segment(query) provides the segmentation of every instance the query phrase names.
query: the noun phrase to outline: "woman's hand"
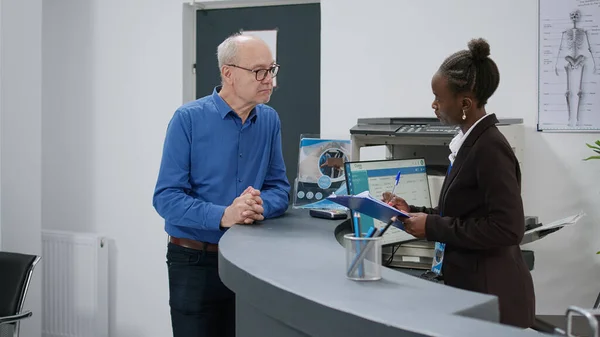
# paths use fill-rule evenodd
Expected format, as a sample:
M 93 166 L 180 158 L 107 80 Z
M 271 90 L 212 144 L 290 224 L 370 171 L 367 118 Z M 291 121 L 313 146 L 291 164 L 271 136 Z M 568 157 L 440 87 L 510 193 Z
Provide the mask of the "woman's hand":
M 427 214 L 423 213 L 410 213 L 410 218 L 402 219 L 403 224 L 406 232 L 412 235 L 417 238 L 421 239 L 426 238 L 426 228 L 425 230 L 426 224 Z
M 381 200 L 387 203 L 391 206 L 395 208 L 405 212 L 409 212 L 410 208 L 407 202 L 402 198 L 395 195 L 391 194 L 391 192 L 384 192 L 382 196 L 384 198 Z

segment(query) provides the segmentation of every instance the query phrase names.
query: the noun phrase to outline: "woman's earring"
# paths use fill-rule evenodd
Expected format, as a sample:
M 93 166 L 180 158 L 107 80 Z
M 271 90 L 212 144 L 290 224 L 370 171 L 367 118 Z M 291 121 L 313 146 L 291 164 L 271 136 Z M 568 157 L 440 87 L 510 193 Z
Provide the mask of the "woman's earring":
M 463 110 L 462 120 L 466 120 L 466 112 L 467 111 Z

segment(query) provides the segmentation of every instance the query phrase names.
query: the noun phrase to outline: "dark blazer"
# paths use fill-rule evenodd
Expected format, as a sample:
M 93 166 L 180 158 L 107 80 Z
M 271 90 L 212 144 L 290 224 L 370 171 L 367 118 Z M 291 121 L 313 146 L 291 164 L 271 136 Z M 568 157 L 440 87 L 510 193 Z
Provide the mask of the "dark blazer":
M 495 125 L 498 121 L 494 113 L 479 122 L 463 142 L 450 171 L 444 182 L 439 199 L 439 207 L 432 209 L 411 207 L 411 211 L 429 213 L 426 222 L 426 236 L 428 240 L 446 243 L 442 271 L 445 284 L 459 288 L 498 296 L 500 308 L 500 323 L 526 328 L 532 326 L 535 318 L 535 298 L 532 277 L 521 254 L 519 245 L 524 234 L 524 213 L 521 195 L 521 174 L 519 164 L 510 145 Z

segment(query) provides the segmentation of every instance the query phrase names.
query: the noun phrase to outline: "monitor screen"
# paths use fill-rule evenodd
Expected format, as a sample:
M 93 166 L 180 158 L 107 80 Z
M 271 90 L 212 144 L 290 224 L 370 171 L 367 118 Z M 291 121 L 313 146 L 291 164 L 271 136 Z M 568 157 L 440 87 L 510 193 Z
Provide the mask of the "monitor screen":
M 403 198 L 411 205 L 431 207 L 431 201 L 425 160 L 421 158 L 415 159 L 402 159 L 350 162 L 345 162 L 345 171 L 348 193 L 354 195 L 366 191 L 376 198 L 382 198 L 382 194 L 387 191 L 391 192 L 394 187 L 396 175 L 400 172 L 400 180 L 393 193 Z M 414 240 L 413 236 L 395 227 L 390 227 L 384 235 L 382 244 L 386 245 Z M 360 213 L 360 224 L 361 232 L 366 233 L 371 226 L 380 227 L 386 224 Z

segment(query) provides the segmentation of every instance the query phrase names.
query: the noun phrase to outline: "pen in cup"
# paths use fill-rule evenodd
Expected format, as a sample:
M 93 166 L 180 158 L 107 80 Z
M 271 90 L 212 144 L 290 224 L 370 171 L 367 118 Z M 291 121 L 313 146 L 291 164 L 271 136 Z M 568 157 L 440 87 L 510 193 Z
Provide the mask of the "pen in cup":
M 375 233 L 376 229 L 376 227 L 372 226 L 369 230 L 366 235 L 367 238 L 371 238 Z
M 365 257 L 372 247 L 374 243 L 373 241 L 369 241 L 364 248 L 357 252 L 357 256 L 353 260 L 350 267 L 347 271 L 348 275 L 352 275 L 355 271 L 362 266 L 362 261 Z M 373 227 L 370 229 L 367 238 L 375 238 L 383 236 L 384 234 L 389 228 L 396 219 L 395 217 L 387 222 L 385 226 L 379 229 L 378 231 Z M 359 269 L 359 275 L 361 275 L 361 270 Z
M 360 227 L 359 223 L 360 215 L 358 212 L 354 211 L 352 211 L 353 222 L 354 230 L 354 234 L 356 237 L 360 237 Z
M 354 228 L 354 233 L 355 237 L 360 238 L 361 236 L 360 225 L 360 221 L 359 223 L 360 216 L 359 212 L 354 211 L 352 212 Z M 359 277 L 362 277 L 364 274 L 364 267 L 362 263 L 361 263 L 359 267 Z M 359 241 L 355 242 L 357 254 L 358 253 L 360 253 L 361 249 L 361 245 Z

